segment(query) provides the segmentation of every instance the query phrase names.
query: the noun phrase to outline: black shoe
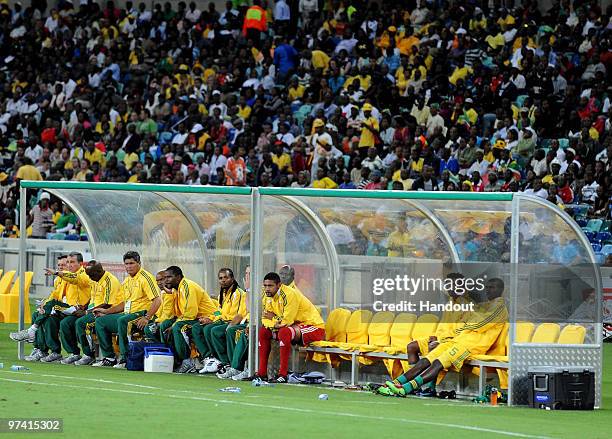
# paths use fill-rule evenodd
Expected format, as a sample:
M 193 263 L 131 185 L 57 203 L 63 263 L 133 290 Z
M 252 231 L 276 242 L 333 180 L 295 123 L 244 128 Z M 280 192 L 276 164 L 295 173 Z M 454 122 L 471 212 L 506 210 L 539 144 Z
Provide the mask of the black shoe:
M 438 397 L 438 398 L 443 399 L 456 399 L 456 392 L 453 390 L 449 391 L 443 391 L 439 392 Z
M 288 383 L 288 379 L 287 376 L 283 375 L 277 375 L 275 379 L 274 379 L 269 382 L 280 384 L 284 384 Z
M 249 377 L 243 379 L 243 381 L 253 381 L 257 379 L 261 380 L 262 381 L 268 382 L 268 378 L 266 377 L 260 377 L 260 376 L 256 374 Z
M 436 397 L 437 393 L 435 389 L 431 387 L 426 387 L 428 388 L 423 388 L 416 392 L 416 396 L 423 397 Z

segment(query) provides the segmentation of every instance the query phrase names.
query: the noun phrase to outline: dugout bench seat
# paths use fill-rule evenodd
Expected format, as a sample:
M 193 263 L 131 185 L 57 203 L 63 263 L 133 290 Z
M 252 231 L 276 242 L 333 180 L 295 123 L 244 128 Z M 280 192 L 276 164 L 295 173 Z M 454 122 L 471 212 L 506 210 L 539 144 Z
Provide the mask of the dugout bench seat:
M 358 383 L 359 364 L 371 364 L 377 361 L 383 361 L 394 378 L 399 364 L 404 372 L 408 369 L 407 345 L 410 341 L 434 334 L 438 323 L 438 317 L 432 314 L 425 314 L 418 317 L 409 313 L 401 313 L 396 316 L 388 312 L 380 312 L 373 315 L 370 311 L 364 310 L 351 311 L 338 307 L 331 312 L 326 322 L 326 340 L 313 343 L 306 347 L 299 347 L 299 352 L 305 353 L 308 359 L 320 362 L 327 362 L 336 368 L 341 360 L 350 361 L 351 369 L 351 386 Z M 500 387 L 507 388 L 509 329 L 510 325 L 506 324 L 500 335 L 487 354 L 470 356 L 464 363 L 464 371 L 479 376 L 478 386 L 480 395 L 484 391 L 488 372 L 497 372 L 500 379 Z M 533 322 L 519 322 L 517 326 L 516 343 L 539 343 L 582 344 L 587 330 L 581 325 L 568 324 L 561 329 L 560 325 L 555 323 L 542 323 L 536 328 Z

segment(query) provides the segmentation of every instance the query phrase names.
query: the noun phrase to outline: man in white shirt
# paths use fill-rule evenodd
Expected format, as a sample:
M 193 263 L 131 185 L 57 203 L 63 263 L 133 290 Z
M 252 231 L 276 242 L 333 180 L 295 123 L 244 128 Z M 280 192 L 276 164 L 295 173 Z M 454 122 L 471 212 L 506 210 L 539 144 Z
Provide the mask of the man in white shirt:
M 185 19 L 191 22 L 192 23 L 196 23 L 199 19 L 201 15 L 201 11 L 200 10 L 196 8 L 196 6 L 195 2 L 191 2 L 189 5 L 189 9 L 186 11 L 185 15 Z
M 533 187 L 525 190 L 524 193 L 527 194 L 536 196 L 545 199 L 548 197 L 548 192 L 547 190 L 543 188 L 541 179 L 539 178 L 535 178 L 534 180 Z
M 440 116 L 438 112 L 439 108 L 439 104 L 433 103 L 430 107 L 430 114 L 428 118 L 426 123 L 427 131 L 427 137 L 432 136 L 435 132 L 436 128 L 441 127 L 443 136 L 445 133 L 445 126 L 444 119 Z
M 526 80 L 524 76 L 519 72 L 518 68 L 513 68 L 512 71 L 512 75 L 511 79 L 514 84 L 519 91 L 525 89 L 527 84 L 526 85 Z
M 274 10 L 274 18 L 277 29 L 279 33 L 283 33 L 287 27 L 290 21 L 290 9 L 288 5 L 285 0 L 277 0 Z
M 332 137 L 325 130 L 325 124 L 322 119 L 315 119 L 313 126 L 315 133 L 310 138 L 309 144 L 314 152 L 311 170 L 311 174 L 316 176 L 318 169 L 318 163 L 320 158 L 328 159 L 342 154 L 338 149 L 334 147 Z
M 489 162 L 484 159 L 484 153 L 482 149 L 477 149 L 475 154 L 476 160 L 472 164 L 468 170 L 467 169 L 466 175 L 472 175 L 475 171 L 479 172 L 480 176 L 485 176 L 488 170 Z
M 368 148 L 367 156 L 362 162 L 362 167 L 366 167 L 373 171 L 377 170 L 381 171 L 384 167 L 383 163 L 379 156 L 377 155 L 377 151 L 375 147 Z
M 227 113 L 227 107 L 225 103 L 220 102 L 221 94 L 222 93 L 218 90 L 214 90 L 212 93 L 212 103 L 209 108 L 209 114 L 211 115 L 215 114 L 213 112 L 216 107 L 220 110 L 220 116 L 223 120 L 224 119 Z
M 595 181 L 594 176 L 592 171 L 588 170 L 585 174 L 585 181 L 584 185 L 582 189 L 582 202 L 590 203 L 595 202 L 597 189 L 600 185 Z
M 38 140 L 36 136 L 31 136 L 29 139 L 29 145 L 26 149 L 24 155 L 32 160 L 32 162 L 36 164 L 43 153 L 43 147 L 38 144 Z
M 217 178 L 217 168 L 221 168 L 225 169 L 227 163 L 227 159 L 222 153 L 221 146 L 215 146 L 214 153 L 210 161 L 210 177 L 211 181 L 216 182 Z

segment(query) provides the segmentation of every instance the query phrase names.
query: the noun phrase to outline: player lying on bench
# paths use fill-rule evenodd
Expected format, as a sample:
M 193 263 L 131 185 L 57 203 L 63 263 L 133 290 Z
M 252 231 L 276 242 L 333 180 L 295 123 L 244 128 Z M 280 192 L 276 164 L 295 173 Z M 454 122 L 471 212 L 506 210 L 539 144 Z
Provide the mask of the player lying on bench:
M 471 355 L 485 354 L 495 342 L 508 320 L 508 314 L 503 297 L 504 285 L 503 281 L 498 278 L 488 280 L 483 291 L 474 290 L 469 292 L 476 306 L 466 322 L 455 330 L 455 336 L 448 341 L 441 343 L 429 353 L 420 359 L 410 370 L 393 381 L 388 381 L 376 391 L 380 394 L 390 396 L 394 395 L 404 396 L 418 390 L 425 384 L 435 381 L 441 371 L 450 369 L 459 372 L 465 360 Z

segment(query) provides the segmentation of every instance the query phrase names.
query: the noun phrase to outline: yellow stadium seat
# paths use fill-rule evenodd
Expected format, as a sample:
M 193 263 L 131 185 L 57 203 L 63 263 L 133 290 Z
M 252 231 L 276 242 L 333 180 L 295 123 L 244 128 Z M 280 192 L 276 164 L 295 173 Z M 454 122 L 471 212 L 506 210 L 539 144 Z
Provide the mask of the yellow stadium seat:
M 534 323 L 528 322 L 517 322 L 516 327 L 516 332 L 515 336 L 516 338 L 515 343 L 527 343 L 531 340 L 535 327 Z
M 531 343 L 556 343 L 559 336 L 560 330 L 560 326 L 555 323 L 541 323 L 535 331 L 531 340 Z
M 583 344 L 584 342 L 586 331 L 585 327 L 578 325 L 571 324 L 564 327 L 559 336 L 557 343 L 560 344 Z
M 18 323 L 19 315 L 19 287 L 20 279 L 17 278 L 9 294 L 4 294 L 0 295 L 0 311 L 4 316 L 5 323 Z M 24 292 L 25 296 L 24 305 L 24 318 L 26 323 L 30 323 L 31 319 L 29 301 L 29 289 L 30 289 L 33 277 L 33 272 L 26 272 L 25 275 Z
M 368 345 L 387 346 L 390 344 L 390 332 L 395 316 L 392 312 L 384 311 L 375 314 L 370 323 L 368 330 Z
M 312 347 L 335 347 L 339 345 L 346 345 L 347 334 L 346 331 L 348 322 L 351 316 L 351 311 L 341 308 L 337 308 L 332 310 L 327 319 L 325 325 L 326 339 L 325 341 L 315 342 L 310 345 Z M 317 362 L 329 362 L 333 367 L 337 367 L 339 363 L 338 357 L 324 353 L 314 352 L 307 353 L 307 358 Z
M 400 313 L 395 319 L 391 327 L 390 334 L 390 346 L 384 348 L 383 351 L 389 355 L 405 354 L 407 345 L 412 340 L 411 336 L 418 317 L 414 314 L 408 313 Z M 391 377 L 396 377 L 403 372 L 402 362 L 407 364 L 407 362 L 403 362 L 398 359 L 384 359 L 383 361 Z
M 4 274 L 4 275 L 0 280 L 0 295 L 4 294 L 8 294 L 10 289 L 11 284 L 16 273 L 15 271 L 9 271 Z
M 25 284 L 24 292 L 25 290 L 27 295 L 32 282 L 33 276 L 33 272 L 26 272 L 25 275 Z M 10 290 L 10 295 L 17 295 L 19 294 L 20 282 L 19 277 L 17 277 L 13 285 Z
M 487 353 L 487 355 L 507 355 L 508 342 L 509 338 L 509 330 L 510 326 L 509 323 L 506 323 L 503 328 L 498 337 Z
M 347 343 L 366 344 L 368 343 L 368 330 L 370 322 L 372 318 L 372 312 L 368 310 L 358 310 L 353 312 L 347 323 L 346 331 L 347 335 Z
M 414 325 L 412 333 L 412 338 L 413 340 L 418 338 L 425 337 L 435 334 L 435 333 L 439 320 L 437 316 L 432 314 L 422 314 L 417 320 Z
M 341 308 L 335 308 L 329 315 L 325 324 L 326 338 L 327 341 L 339 342 L 343 343 L 346 342 L 347 334 L 346 335 L 347 324 L 351 316 L 351 311 Z
M 408 343 L 412 340 L 411 336 L 418 317 L 414 314 L 408 313 L 400 313 L 395 319 L 390 331 L 390 346 L 398 348 L 405 350 Z

